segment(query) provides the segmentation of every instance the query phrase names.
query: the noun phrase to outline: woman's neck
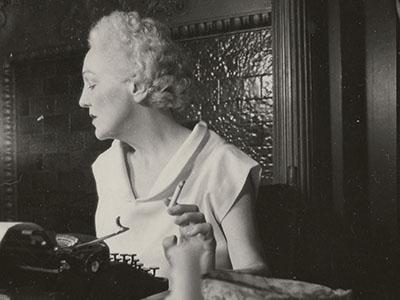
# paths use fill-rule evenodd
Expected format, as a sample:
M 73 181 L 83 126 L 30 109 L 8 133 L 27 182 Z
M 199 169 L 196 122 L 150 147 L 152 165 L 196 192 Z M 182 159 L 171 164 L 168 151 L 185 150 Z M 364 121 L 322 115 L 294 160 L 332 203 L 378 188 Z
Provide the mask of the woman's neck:
M 144 116 L 143 120 L 140 124 L 140 127 L 131 127 L 137 129 L 133 133 L 121 140 L 129 147 L 135 150 L 130 152 L 128 147 L 125 151 L 127 168 L 133 192 L 139 198 L 148 194 L 160 174 L 172 157 L 179 149 L 191 132 L 177 123 L 170 116 L 164 115 L 158 115 L 153 112 L 148 116 Z
M 144 113 L 141 117 L 140 123 L 130 128 L 135 128 L 135 130 L 129 131 L 129 135 L 124 136 L 120 139 L 134 149 L 136 157 L 161 159 L 164 157 L 169 157 L 179 148 L 189 135 L 190 131 L 175 121 L 169 113 L 163 113 L 165 112 L 151 110 L 147 113 Z

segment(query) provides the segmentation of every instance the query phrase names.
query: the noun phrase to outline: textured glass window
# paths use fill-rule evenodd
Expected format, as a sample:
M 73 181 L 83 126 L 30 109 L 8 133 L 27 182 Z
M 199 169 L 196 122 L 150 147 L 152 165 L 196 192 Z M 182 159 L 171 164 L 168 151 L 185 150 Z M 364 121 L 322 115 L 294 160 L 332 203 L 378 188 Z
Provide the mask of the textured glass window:
M 195 64 L 194 70 L 196 79 L 200 82 L 199 97 L 180 116 L 182 122 L 196 121 L 201 119 L 207 122 L 211 128 L 230 142 L 237 146 L 260 163 L 263 168 L 262 181 L 269 184 L 272 180 L 272 173 L 273 159 L 272 155 L 273 139 L 273 125 L 274 121 L 272 91 L 272 44 L 271 28 L 264 28 L 255 30 L 230 33 L 222 35 L 198 38 L 182 41 L 183 46 L 190 51 Z

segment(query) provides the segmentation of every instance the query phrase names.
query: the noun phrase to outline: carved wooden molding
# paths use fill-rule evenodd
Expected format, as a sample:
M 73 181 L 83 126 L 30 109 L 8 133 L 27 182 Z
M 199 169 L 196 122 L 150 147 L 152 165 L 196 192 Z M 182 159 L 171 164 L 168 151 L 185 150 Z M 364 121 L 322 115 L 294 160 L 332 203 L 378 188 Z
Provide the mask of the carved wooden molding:
M 17 187 L 16 183 L 18 182 L 17 176 L 16 147 L 16 110 L 14 98 L 13 73 L 9 61 L 6 61 L 3 66 L 3 80 L 2 107 L 3 129 L 3 150 L 4 152 L 2 158 L 3 168 L 3 172 L 1 206 L 1 211 L 3 211 L 2 220 L 15 220 L 17 216 Z
M 310 63 L 308 54 L 309 48 L 306 31 L 305 0 L 294 1 L 290 0 L 275 0 L 273 4 L 273 26 L 274 80 L 273 86 L 275 101 L 275 134 L 274 161 L 279 162 L 275 164 L 274 177 L 276 182 L 298 186 L 306 196 L 310 188 L 310 157 L 309 157 L 311 138 L 310 126 L 311 118 L 310 111 L 311 107 L 310 90 L 311 84 Z
M 215 34 L 220 34 L 234 31 L 257 28 L 271 26 L 271 12 L 260 12 L 260 13 L 249 15 L 237 17 L 231 17 L 223 19 L 192 24 L 176 26 L 171 28 L 171 34 L 174 39 L 182 39 L 203 36 Z
M 116 9 L 125 11 L 136 10 L 143 16 L 151 17 L 162 21 L 171 24 L 171 33 L 174 39 L 181 39 L 206 35 L 224 33 L 232 31 L 268 26 L 271 26 L 271 13 L 268 7 L 258 9 L 252 12 L 247 12 L 238 16 L 234 15 L 214 18 L 201 21 L 193 23 L 179 22 L 179 17 L 190 12 L 190 1 L 186 0 L 151 0 L 141 4 L 140 6 L 136 5 L 134 1 L 124 0 L 120 0 L 112 3 L 101 0 L 87 0 L 84 2 L 70 2 L 65 18 L 60 23 L 60 35 L 65 39 L 71 41 L 79 41 L 86 40 L 87 28 L 100 17 Z M 202 4 L 207 9 L 207 1 L 204 0 Z
M 216 34 L 220 34 L 243 30 L 260 28 L 268 26 L 271 26 L 271 12 L 261 12 L 256 14 L 229 18 L 224 19 L 191 24 L 175 26 L 170 28 L 172 38 L 178 40 L 190 38 L 194 38 Z M 76 40 L 76 41 L 63 45 L 39 48 L 30 51 L 16 52 L 10 53 L 10 61 L 18 61 L 32 59 L 39 59 L 51 57 L 72 55 L 84 53 L 87 49 L 88 46 L 86 40 Z

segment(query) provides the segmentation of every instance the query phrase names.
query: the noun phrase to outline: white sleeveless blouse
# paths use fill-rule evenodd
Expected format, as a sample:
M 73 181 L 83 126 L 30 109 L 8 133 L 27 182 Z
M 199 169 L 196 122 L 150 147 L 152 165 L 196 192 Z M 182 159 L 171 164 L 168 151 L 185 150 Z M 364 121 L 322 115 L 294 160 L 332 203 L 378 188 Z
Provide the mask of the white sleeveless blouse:
M 168 263 L 163 253 L 162 242 L 165 237 L 179 233 L 178 226 L 174 224 L 172 216 L 168 215 L 163 201 L 172 195 L 179 182 L 185 178 L 186 182 L 178 200 L 179 204 L 196 204 L 204 214 L 207 221 L 212 224 L 217 244 L 216 263 L 216 268 L 231 268 L 226 239 L 220 225 L 222 221 L 234 203 L 242 189 L 246 180 L 249 175 L 254 187 L 254 191 L 258 191 L 260 176 L 260 167 L 256 162 L 234 146 L 226 142 L 214 132 L 208 129 L 204 122 L 199 122 L 189 136 L 159 175 L 148 196 L 143 198 L 135 198 L 132 191 L 124 159 L 123 147 L 121 141 L 115 140 L 109 149 L 100 155 L 92 166 L 96 182 L 98 197 L 98 205 L 95 218 L 96 232 L 97 236 L 103 236 L 120 230 L 115 223 L 116 216 L 120 216 L 122 224 L 130 228 L 127 232 L 106 241 L 111 252 L 135 254 L 146 267 L 154 266 L 161 267 L 157 275 L 167 277 L 170 272 Z

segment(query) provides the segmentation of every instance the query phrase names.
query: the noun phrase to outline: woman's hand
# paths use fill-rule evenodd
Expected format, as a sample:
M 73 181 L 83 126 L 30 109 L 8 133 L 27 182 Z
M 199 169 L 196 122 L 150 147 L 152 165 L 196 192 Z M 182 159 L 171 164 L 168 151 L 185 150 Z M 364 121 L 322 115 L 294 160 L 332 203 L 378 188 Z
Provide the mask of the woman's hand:
M 171 266 L 171 272 L 169 276 L 169 288 L 171 292 L 166 299 L 171 300 L 179 300 L 184 299 L 201 300 L 203 299 L 201 291 L 201 275 L 209 270 L 209 265 L 211 260 L 208 251 L 204 248 L 204 244 L 197 236 L 187 237 L 177 244 L 177 236 L 172 236 L 164 239 L 163 244 L 165 254 Z
M 198 255 L 199 257 L 201 273 L 203 274 L 215 268 L 215 256 L 216 242 L 214 236 L 212 225 L 206 222 L 203 212 L 202 214 L 196 205 L 189 205 L 177 204 L 167 210 L 167 211 L 171 216 L 175 216 L 175 223 L 180 227 L 180 233 L 179 242 L 177 237 L 173 236 L 164 239 L 163 244 L 165 254 L 169 262 L 173 264 L 173 260 L 171 260 L 171 253 L 185 251 L 194 255 Z M 167 200 L 165 204 L 169 205 L 169 200 Z

